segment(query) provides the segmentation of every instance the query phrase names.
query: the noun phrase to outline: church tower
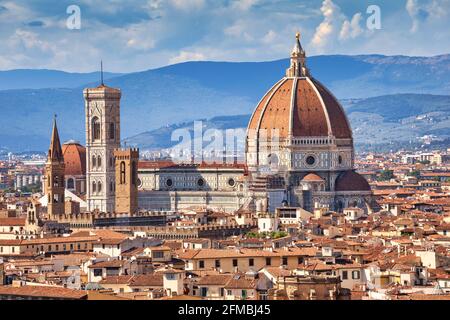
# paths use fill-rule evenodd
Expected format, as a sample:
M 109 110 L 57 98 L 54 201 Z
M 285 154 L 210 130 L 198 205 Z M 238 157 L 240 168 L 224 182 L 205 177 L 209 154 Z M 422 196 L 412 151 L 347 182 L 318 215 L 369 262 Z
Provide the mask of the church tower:
M 86 182 L 88 211 L 98 210 L 101 212 L 114 212 L 115 208 L 115 173 L 114 150 L 120 147 L 120 106 L 121 92 L 119 89 L 111 88 L 105 85 L 104 86 L 103 79 L 101 85 L 95 88 L 84 89 L 86 124 L 86 157 L 87 173 Z
M 55 219 L 56 216 L 64 214 L 65 210 L 65 164 L 63 155 L 55 116 L 52 134 L 45 171 L 46 173 L 46 192 L 48 200 L 48 214 L 50 219 Z
M 138 171 L 139 149 L 117 149 L 114 154 L 115 155 L 116 175 L 116 194 L 115 207 L 117 213 L 128 213 L 133 214 L 137 212 L 138 208 Z

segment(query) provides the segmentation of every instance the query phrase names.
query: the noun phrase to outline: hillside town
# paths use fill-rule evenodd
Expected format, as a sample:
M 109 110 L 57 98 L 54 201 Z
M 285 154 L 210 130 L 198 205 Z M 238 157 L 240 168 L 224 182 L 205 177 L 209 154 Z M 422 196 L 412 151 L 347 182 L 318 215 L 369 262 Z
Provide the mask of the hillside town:
M 139 148 L 122 145 L 121 126 L 120 116 L 122 92 L 102 82 L 97 86 L 83 90 L 85 119 L 86 145 L 73 140 L 61 143 L 57 119 L 55 115 L 46 159 L 24 159 L 10 155 L 0 163 L 0 300 L 245 300 L 450 300 L 450 150 L 436 150 L 432 152 L 409 151 L 381 154 L 371 153 L 359 154 L 355 151 L 352 130 L 343 108 L 330 91 L 311 75 L 298 32 L 286 74 L 263 97 L 256 107 L 248 125 L 244 163 L 234 159 L 217 162 L 189 159 L 182 163 L 170 159 L 142 160 Z

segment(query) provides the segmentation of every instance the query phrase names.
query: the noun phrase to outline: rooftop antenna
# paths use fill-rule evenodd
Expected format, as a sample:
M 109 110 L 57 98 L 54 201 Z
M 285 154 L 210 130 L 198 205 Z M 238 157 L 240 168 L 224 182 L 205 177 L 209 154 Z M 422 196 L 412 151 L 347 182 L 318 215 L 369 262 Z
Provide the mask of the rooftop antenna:
M 101 85 L 103 86 L 104 85 L 103 70 L 103 63 L 101 59 Z

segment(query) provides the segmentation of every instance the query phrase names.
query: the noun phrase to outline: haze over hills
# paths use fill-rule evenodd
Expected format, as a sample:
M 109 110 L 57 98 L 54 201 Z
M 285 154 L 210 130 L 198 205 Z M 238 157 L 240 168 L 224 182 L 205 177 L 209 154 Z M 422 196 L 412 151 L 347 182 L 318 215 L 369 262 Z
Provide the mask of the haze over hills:
M 23 69 L 16 69 L 18 70 L 0 71 L 0 90 L 29 89 L 61 88 L 75 88 L 83 85 L 84 84 L 96 81 L 101 77 L 100 72 L 82 73 L 70 73 L 61 71 L 41 69 L 37 70 Z M 103 72 L 104 79 L 107 80 L 111 78 L 120 76 L 120 73 L 115 73 Z
M 415 57 L 367 55 L 363 56 L 320 56 L 308 58 L 307 62 L 313 76 L 321 81 L 343 102 L 349 113 L 357 144 L 368 144 L 386 140 L 390 136 L 409 141 L 425 134 L 447 135 L 447 120 L 450 113 L 450 98 L 442 95 L 450 94 L 450 55 L 431 57 Z M 258 101 L 273 84 L 283 76 L 289 64 L 288 59 L 278 61 L 254 63 L 190 62 L 147 71 L 116 76 L 112 73 L 105 77 L 107 85 L 121 88 L 123 93 L 122 108 L 122 138 L 133 137 L 130 141 L 143 138 L 142 133 L 153 132 L 154 136 L 145 138 L 149 147 L 163 144 L 165 133 L 176 127 L 197 119 L 212 119 L 211 126 L 216 126 L 217 117 L 243 115 L 248 118 Z M 84 143 L 84 103 L 82 93 L 83 88 L 97 85 L 98 74 L 68 74 L 50 71 L 48 75 L 39 70 L 39 80 L 33 80 L 34 71 L 21 70 L 0 72 L 0 88 L 17 88 L 0 91 L 1 126 L 8 129 L 0 132 L 0 146 L 12 150 L 46 150 L 50 134 L 52 115 L 57 112 L 60 131 L 63 140 L 74 139 Z M 239 127 L 246 123 L 245 118 L 231 117 L 229 121 L 222 117 L 222 125 Z M 425 120 L 432 116 L 432 124 L 424 125 L 412 118 L 425 114 Z M 8 77 L 17 77 L 20 73 L 23 77 L 22 88 L 20 80 L 8 84 Z M 400 125 L 405 128 L 400 135 L 392 135 L 392 130 Z M 398 95 L 402 93 L 424 94 L 420 96 Z M 80 83 L 86 76 L 89 80 L 84 84 Z
M 386 150 L 407 145 L 417 146 L 422 142 L 420 138 L 429 135 L 435 135 L 445 139 L 450 137 L 450 96 L 446 96 L 411 94 L 397 94 L 357 100 L 342 100 L 352 126 L 355 142 L 358 148 L 367 150 L 373 149 Z M 163 127 L 136 135 L 125 140 L 128 145 L 138 146 L 145 150 L 155 150 L 171 148 L 179 142 L 171 140 L 172 132 L 178 129 L 188 129 L 191 133 L 191 137 L 194 137 L 192 130 L 194 126 L 193 122 L 187 122 Z M 218 117 L 203 121 L 203 130 L 214 129 L 222 130 L 231 129 L 246 129 L 251 114 L 245 115 Z

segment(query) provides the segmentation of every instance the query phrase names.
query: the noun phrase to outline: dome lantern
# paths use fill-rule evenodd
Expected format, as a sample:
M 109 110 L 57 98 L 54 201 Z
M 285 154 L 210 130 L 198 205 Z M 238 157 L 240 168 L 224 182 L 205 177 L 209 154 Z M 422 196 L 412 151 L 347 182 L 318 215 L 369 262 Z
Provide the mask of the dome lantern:
M 306 55 L 301 45 L 300 39 L 301 35 L 298 31 L 296 34 L 296 42 L 292 52 L 291 51 L 290 67 L 291 68 L 287 69 L 286 76 L 288 77 L 306 77 L 309 73 L 306 67 Z

